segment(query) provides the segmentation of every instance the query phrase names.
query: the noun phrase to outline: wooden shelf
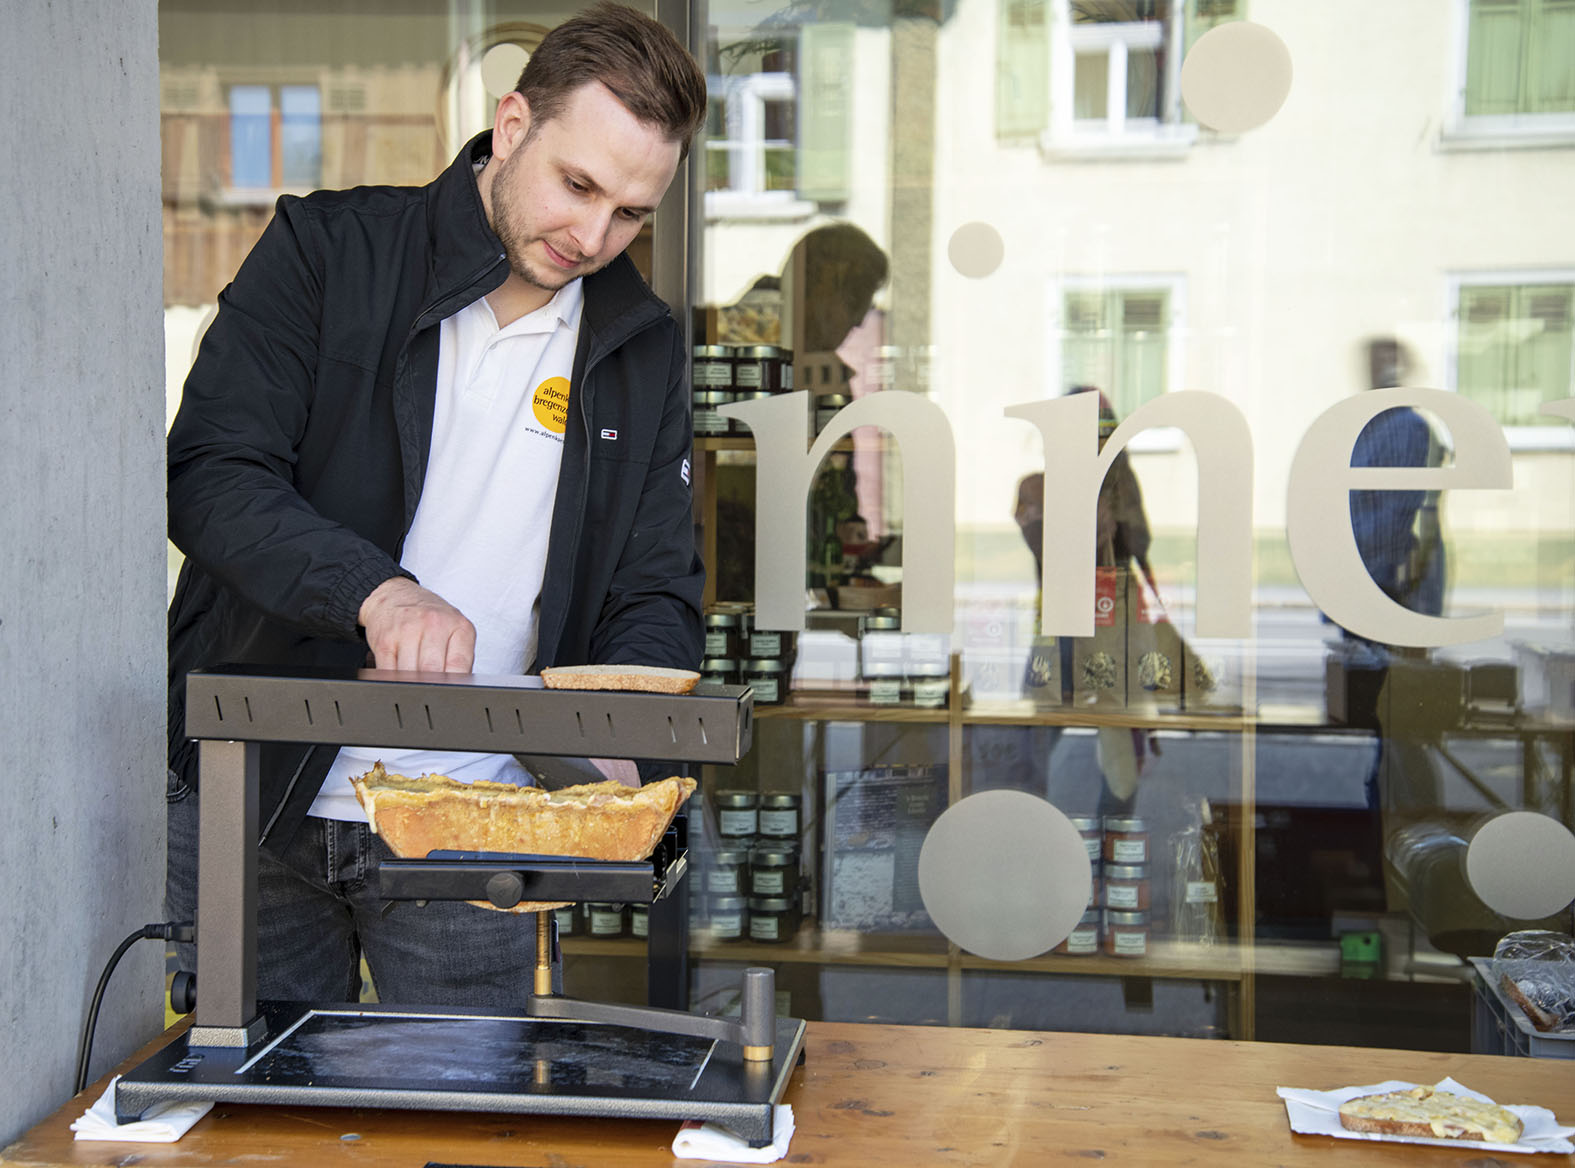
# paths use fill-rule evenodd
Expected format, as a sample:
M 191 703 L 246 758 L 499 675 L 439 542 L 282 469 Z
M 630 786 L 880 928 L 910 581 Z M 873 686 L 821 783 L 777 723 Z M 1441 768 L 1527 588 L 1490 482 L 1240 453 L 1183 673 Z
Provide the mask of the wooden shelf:
M 841 930 L 819 930 L 807 925 L 789 942 L 778 944 L 718 941 L 692 933 L 691 954 L 710 960 L 762 964 L 797 963 L 894 968 L 959 969 L 1013 973 L 1049 973 L 1238 982 L 1244 974 L 1240 952 L 1231 943 L 1207 946 L 1186 942 L 1154 941 L 1146 958 L 1117 958 L 1100 955 L 1077 956 L 1050 954 L 1018 962 L 998 962 L 957 950 L 936 934 L 864 934 Z
M 755 719 L 781 719 L 805 721 L 839 721 L 944 724 L 949 720 L 948 708 L 917 707 L 910 704 L 874 705 L 850 690 L 847 694 L 791 692 L 781 704 L 753 706 Z

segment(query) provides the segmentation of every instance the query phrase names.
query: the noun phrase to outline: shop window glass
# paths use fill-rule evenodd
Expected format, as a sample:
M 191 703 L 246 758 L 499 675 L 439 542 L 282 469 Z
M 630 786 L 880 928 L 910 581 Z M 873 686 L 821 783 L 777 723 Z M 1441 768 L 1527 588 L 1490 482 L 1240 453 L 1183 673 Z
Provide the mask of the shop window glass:
M 1171 294 L 1167 289 L 1099 292 L 1067 291 L 1064 300 L 1061 376 L 1063 389 L 1089 384 L 1103 389 L 1122 418 L 1167 390 Z
M 1465 114 L 1469 117 L 1504 115 L 1537 115 L 1575 112 L 1575 56 L 1569 49 L 1575 42 L 1575 0 L 1470 0 L 1465 88 Z
M 1564 425 L 1538 412 L 1544 404 L 1575 394 L 1575 377 L 1572 373 L 1572 319 L 1575 315 L 1575 283 L 1468 284 L 1460 287 L 1458 302 L 1457 390 L 1484 405 L 1505 427 Z

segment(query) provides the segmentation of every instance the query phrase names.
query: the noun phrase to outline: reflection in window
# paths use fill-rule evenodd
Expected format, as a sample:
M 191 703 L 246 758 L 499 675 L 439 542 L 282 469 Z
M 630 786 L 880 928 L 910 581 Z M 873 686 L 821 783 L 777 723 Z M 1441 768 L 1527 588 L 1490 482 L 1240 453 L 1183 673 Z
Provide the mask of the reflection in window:
M 1465 89 L 1465 114 L 1469 117 L 1508 115 L 1534 115 L 1575 112 L 1575 60 L 1568 47 L 1575 42 L 1575 0 L 1469 0 Z
M 998 0 L 996 128 L 1002 138 L 1049 131 L 1055 139 L 1112 144 L 1173 141 L 1184 143 L 1194 135 L 1179 99 L 1179 66 L 1184 50 L 1216 24 L 1242 17 L 1240 0 Z
M 322 155 L 322 117 L 320 92 L 316 86 L 290 85 L 275 86 L 248 84 L 228 87 L 231 186 L 244 189 L 313 188 L 320 184 Z
M 1575 395 L 1575 376 L 1572 372 L 1572 321 L 1575 317 L 1575 283 L 1571 282 L 1464 284 L 1459 288 L 1456 388 L 1488 409 L 1503 426 L 1549 426 L 1553 421 L 1537 412 L 1544 403 Z
M 1168 288 L 1118 290 L 1072 290 L 1065 293 L 1062 324 L 1061 361 L 1062 389 L 1088 384 L 1104 390 L 1119 417 L 1128 417 L 1136 408 L 1167 391 L 1170 338 L 1172 294 Z

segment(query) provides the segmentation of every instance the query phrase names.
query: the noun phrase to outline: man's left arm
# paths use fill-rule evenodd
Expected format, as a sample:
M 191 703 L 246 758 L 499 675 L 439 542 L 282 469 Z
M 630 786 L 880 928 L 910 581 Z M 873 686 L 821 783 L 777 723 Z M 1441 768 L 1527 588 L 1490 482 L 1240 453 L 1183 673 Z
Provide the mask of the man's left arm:
M 616 567 L 591 640 L 591 660 L 598 663 L 654 665 L 685 669 L 697 669 L 703 650 L 702 606 L 705 570 L 694 548 L 692 497 L 692 465 L 693 435 L 687 367 L 680 333 L 674 328 L 663 385 L 664 399 L 658 433 L 629 534 Z

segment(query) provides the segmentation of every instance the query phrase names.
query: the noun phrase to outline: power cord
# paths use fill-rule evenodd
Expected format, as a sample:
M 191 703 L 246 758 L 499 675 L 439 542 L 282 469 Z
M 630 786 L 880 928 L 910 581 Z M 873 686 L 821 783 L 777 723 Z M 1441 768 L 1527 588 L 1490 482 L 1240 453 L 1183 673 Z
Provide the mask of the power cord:
M 102 999 L 110 978 L 119 961 L 136 942 L 142 939 L 162 939 L 167 941 L 190 942 L 195 938 L 194 924 L 190 922 L 167 922 L 146 925 L 125 938 L 116 949 L 104 970 L 95 989 L 80 1041 L 76 1069 L 74 1093 L 79 1093 L 86 1087 L 91 1048 Z

